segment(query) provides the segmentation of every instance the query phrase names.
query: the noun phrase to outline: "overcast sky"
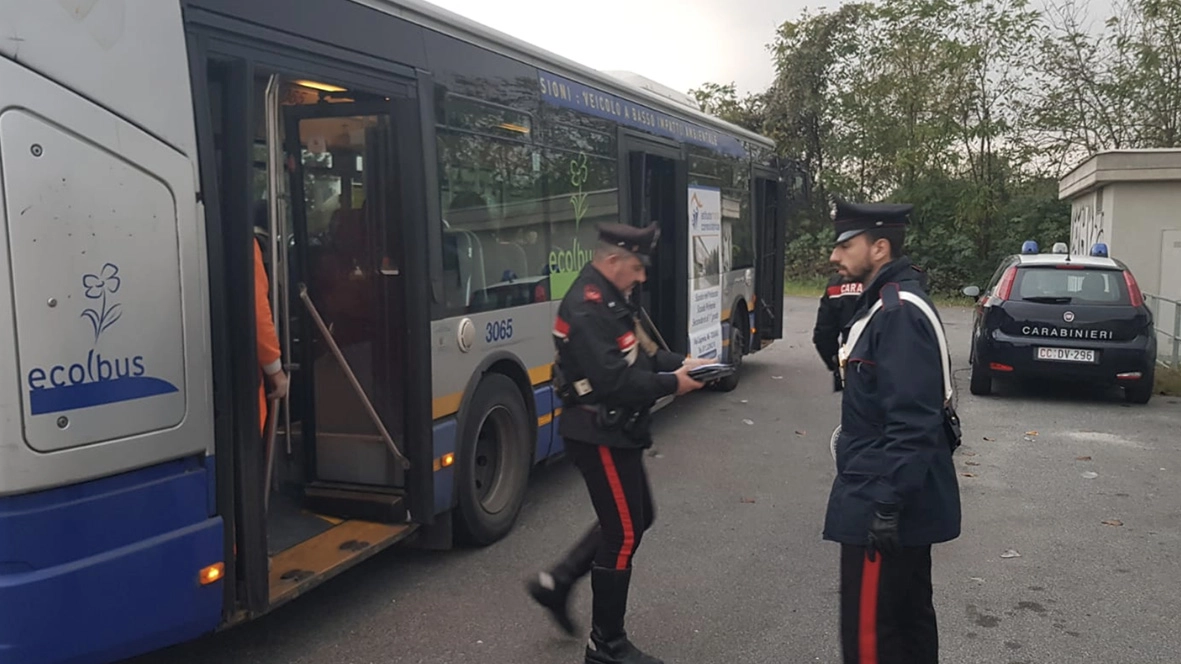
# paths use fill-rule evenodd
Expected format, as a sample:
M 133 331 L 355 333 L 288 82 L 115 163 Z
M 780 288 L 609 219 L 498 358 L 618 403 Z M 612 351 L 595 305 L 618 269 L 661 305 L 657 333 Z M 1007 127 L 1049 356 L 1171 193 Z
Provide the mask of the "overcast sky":
M 771 83 L 773 71 L 767 45 L 773 40 L 777 24 L 799 15 L 807 0 L 515 0 L 509 3 L 492 0 L 427 0 L 432 3 L 587 66 L 603 71 L 618 70 L 632 71 L 684 92 L 706 81 L 737 84 L 740 92 L 763 90 Z
M 841 1 L 790 0 L 514 0 L 510 3 L 493 0 L 426 0 L 437 5 L 535 45 L 601 71 L 622 70 L 638 73 L 685 93 L 704 82 L 736 83 L 740 94 L 763 90 L 770 85 L 774 71 L 766 45 L 772 43 L 777 25 L 798 17 L 805 6 L 814 11 L 823 6 L 837 7 Z M 1091 13 L 1103 16 L 1110 5 L 1110 0 L 1091 0 Z M 1033 6 L 1041 6 L 1041 0 L 1034 0 Z

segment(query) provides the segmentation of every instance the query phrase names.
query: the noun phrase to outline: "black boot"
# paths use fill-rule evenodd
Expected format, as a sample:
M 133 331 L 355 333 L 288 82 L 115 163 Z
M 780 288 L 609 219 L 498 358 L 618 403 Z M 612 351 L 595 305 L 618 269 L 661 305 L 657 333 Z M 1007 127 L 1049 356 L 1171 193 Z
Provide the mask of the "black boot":
M 562 630 L 572 636 L 575 632 L 575 627 L 569 615 L 568 608 L 569 595 L 574 584 L 589 572 L 601 539 L 601 528 L 597 525 L 589 530 L 560 563 L 550 571 L 541 573 L 527 583 L 527 590 L 536 602 L 550 611 L 551 616 Z
M 624 620 L 626 612 L 631 570 L 614 570 L 595 566 L 592 570 L 593 608 L 593 624 L 589 642 L 586 648 L 585 664 L 664 664 L 661 660 L 643 653 L 628 640 L 624 627 Z

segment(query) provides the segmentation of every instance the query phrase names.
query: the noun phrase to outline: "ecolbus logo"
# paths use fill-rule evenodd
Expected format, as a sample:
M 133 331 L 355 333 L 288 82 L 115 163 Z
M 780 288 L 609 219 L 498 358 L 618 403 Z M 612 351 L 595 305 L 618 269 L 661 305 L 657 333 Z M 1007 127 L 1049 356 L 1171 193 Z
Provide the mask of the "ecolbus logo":
M 98 350 L 99 340 L 122 318 L 122 305 L 113 301 L 121 286 L 118 267 L 109 263 L 104 265 L 99 274 L 86 274 L 82 281 L 85 297 L 93 302 L 93 307 L 84 310 L 80 316 L 89 322 L 93 332 L 94 346 L 81 361 L 31 369 L 27 375 L 32 415 L 39 415 L 128 401 L 176 392 L 177 388 L 167 381 L 147 376 L 143 356 L 106 358 Z

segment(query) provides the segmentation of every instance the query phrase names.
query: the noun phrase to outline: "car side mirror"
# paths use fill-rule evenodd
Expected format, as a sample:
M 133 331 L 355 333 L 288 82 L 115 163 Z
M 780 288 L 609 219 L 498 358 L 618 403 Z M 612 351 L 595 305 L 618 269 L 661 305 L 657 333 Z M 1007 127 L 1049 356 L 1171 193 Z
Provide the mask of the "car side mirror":
M 975 298 L 980 295 L 980 289 L 976 286 L 968 286 L 963 289 L 962 292 L 965 296 Z

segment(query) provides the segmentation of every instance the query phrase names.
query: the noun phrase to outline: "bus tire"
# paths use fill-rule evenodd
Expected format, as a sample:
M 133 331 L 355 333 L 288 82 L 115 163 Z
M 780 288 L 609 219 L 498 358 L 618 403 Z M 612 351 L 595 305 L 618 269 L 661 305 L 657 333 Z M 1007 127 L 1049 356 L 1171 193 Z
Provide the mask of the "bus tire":
M 735 365 L 735 373 L 716 381 L 710 387 L 716 391 L 723 392 L 730 392 L 737 388 L 740 380 L 740 372 L 746 346 L 744 328 L 737 321 L 742 319 L 737 317 L 731 323 L 729 340 L 730 356 L 730 362 Z
M 474 392 L 461 425 L 455 474 L 457 496 L 456 533 L 464 543 L 484 547 L 499 540 L 512 530 L 524 500 L 532 461 L 531 445 L 533 437 L 527 408 L 516 383 L 503 374 L 489 373 L 482 379 Z

